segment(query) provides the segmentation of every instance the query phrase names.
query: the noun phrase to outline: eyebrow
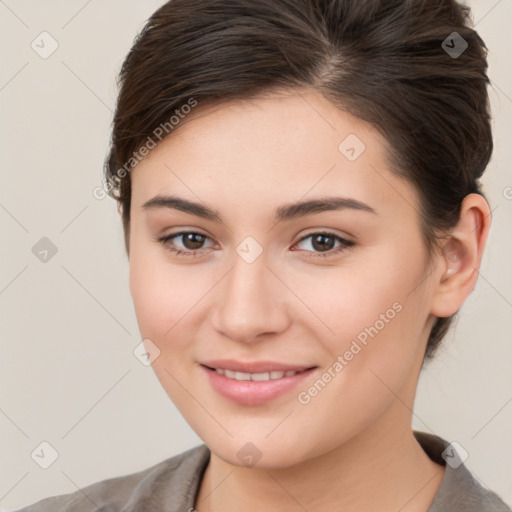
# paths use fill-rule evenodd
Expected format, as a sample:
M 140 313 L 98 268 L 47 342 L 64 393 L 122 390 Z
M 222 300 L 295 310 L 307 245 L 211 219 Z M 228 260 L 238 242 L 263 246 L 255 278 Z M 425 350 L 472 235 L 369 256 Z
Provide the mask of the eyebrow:
M 276 210 L 274 221 L 279 222 L 287 221 L 310 215 L 328 211 L 353 210 L 367 212 L 378 215 L 376 210 L 368 205 L 356 199 L 344 197 L 324 197 L 322 198 L 314 199 L 287 204 L 281 206 Z M 142 208 L 146 210 L 162 208 L 176 209 L 185 213 L 203 218 L 210 221 L 224 223 L 218 212 L 201 203 L 195 202 L 176 196 L 167 196 L 157 195 L 143 204 Z

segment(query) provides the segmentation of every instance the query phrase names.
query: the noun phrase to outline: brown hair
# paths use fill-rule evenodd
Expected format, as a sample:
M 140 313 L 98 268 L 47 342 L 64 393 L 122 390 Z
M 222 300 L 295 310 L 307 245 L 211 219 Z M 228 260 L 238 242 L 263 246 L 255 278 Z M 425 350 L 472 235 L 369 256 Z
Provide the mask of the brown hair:
M 493 148 L 487 87 L 487 48 L 477 32 L 470 27 L 471 15 L 469 7 L 449 0 L 170 0 L 153 14 L 137 37 L 121 68 L 118 81 L 120 89 L 113 123 L 110 152 L 105 163 L 105 175 L 108 193 L 117 200 L 122 212 L 126 250 L 129 255 L 129 233 L 131 190 L 130 171 L 140 158 L 139 148 L 152 142 L 172 132 L 176 119 L 183 117 L 184 105 L 215 103 L 233 99 L 248 99 L 275 88 L 311 87 L 344 110 L 373 125 L 388 140 L 391 170 L 415 186 L 421 201 L 419 212 L 429 260 L 440 239 L 437 234 L 453 227 L 459 219 L 462 200 L 471 192 L 483 195 L 478 182 L 490 159 Z M 425 358 L 430 360 L 453 320 L 453 316 L 437 319 L 429 337 Z

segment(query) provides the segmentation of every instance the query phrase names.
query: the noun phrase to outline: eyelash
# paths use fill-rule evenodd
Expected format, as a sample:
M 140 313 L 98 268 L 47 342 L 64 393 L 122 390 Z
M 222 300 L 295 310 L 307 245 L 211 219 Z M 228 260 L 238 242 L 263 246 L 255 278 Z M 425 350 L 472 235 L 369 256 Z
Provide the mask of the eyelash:
M 354 242 L 349 241 L 333 233 L 325 231 L 317 232 L 310 233 L 301 238 L 295 245 L 315 235 L 322 235 L 334 238 L 341 242 L 341 244 L 338 248 L 332 249 L 324 253 L 314 253 L 314 256 L 305 256 L 308 258 L 324 258 L 336 255 L 351 248 L 351 247 L 355 245 Z M 193 257 L 198 257 L 196 256 L 202 252 L 199 250 L 195 251 L 176 249 L 173 244 L 169 246 L 169 242 L 173 239 L 188 234 L 193 234 L 208 238 L 208 236 L 202 233 L 194 231 L 183 231 L 181 232 L 175 233 L 161 237 L 156 237 L 156 240 L 162 244 L 167 249 L 173 252 L 178 256 Z M 309 253 L 314 251 L 305 251 Z

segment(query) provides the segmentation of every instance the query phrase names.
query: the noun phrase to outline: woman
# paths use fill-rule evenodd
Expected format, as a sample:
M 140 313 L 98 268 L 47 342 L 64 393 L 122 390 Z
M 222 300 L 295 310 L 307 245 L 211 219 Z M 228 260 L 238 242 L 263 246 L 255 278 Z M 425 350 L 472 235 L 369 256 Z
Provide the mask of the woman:
M 168 395 L 205 443 L 138 473 L 97 482 L 75 493 L 49 498 L 25 508 L 24 512 L 106 510 L 138 511 L 367 510 L 414 512 L 469 511 L 511 511 L 498 495 L 478 484 L 464 464 L 466 450 L 435 435 L 410 429 L 418 377 L 425 362 L 432 359 L 453 318 L 475 286 L 490 225 L 490 210 L 479 185 L 493 148 L 488 102 L 486 46 L 469 24 L 469 9 L 451 0 L 367 0 L 171 0 L 152 15 L 123 64 L 104 189 L 119 202 L 130 263 L 130 288 L 147 357 Z

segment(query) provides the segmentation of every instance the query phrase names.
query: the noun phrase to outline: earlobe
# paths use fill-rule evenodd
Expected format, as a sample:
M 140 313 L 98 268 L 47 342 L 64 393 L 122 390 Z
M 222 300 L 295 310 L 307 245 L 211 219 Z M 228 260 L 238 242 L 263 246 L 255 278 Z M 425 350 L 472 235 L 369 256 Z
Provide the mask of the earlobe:
M 439 259 L 440 276 L 433 293 L 431 313 L 437 317 L 447 317 L 456 313 L 473 290 L 476 284 L 481 261 L 491 222 L 489 205 L 483 196 L 476 194 L 470 194 L 463 200 L 459 221 L 447 236 L 448 240 L 442 247 Z

